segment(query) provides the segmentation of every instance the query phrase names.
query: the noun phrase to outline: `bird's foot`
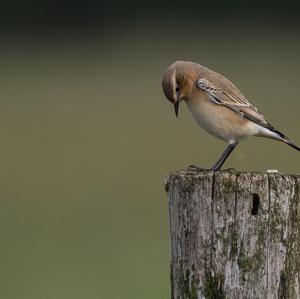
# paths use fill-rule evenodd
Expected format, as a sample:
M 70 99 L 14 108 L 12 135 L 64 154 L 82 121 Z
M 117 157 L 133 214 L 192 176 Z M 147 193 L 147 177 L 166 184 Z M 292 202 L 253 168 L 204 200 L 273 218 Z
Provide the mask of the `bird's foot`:
M 226 169 L 221 170 L 223 171 L 236 171 L 236 169 L 234 168 L 228 168 Z M 213 171 L 220 171 L 221 169 L 222 168 L 214 167 L 210 169 Z
M 189 165 L 188 168 L 188 170 L 195 171 L 201 171 L 206 170 L 208 169 L 201 166 L 191 165 Z
M 221 169 L 217 167 L 213 167 L 212 166 L 211 171 L 220 171 Z
M 234 171 L 235 173 L 236 169 L 234 168 L 226 168 L 228 169 L 224 169 L 224 171 Z

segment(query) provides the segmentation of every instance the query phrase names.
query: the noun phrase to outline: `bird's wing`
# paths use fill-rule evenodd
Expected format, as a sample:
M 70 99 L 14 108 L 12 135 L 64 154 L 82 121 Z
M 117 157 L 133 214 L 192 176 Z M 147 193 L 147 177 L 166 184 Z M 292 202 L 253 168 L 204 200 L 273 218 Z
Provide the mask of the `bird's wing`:
M 230 109 L 236 113 L 241 117 L 246 118 L 255 123 L 261 126 L 273 131 L 275 130 L 272 125 L 269 124 L 265 119 L 263 115 L 259 113 L 256 107 L 249 103 L 247 99 L 243 97 L 235 95 L 232 93 L 228 92 L 216 87 L 209 81 L 206 79 L 202 78 L 197 81 L 198 88 L 205 92 L 214 103 L 224 106 Z

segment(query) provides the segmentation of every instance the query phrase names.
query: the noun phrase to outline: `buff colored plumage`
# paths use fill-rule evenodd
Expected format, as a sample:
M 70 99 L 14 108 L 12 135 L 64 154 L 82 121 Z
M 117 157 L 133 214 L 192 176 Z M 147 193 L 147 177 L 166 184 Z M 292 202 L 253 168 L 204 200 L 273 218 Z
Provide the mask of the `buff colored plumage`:
M 198 124 L 207 131 L 216 137 L 226 141 L 229 145 L 212 168 L 214 170 L 220 170 L 225 161 L 236 146 L 240 141 L 251 136 L 260 136 L 279 140 L 300 151 L 300 148 L 293 143 L 288 138 L 273 127 L 256 108 L 252 105 L 235 85 L 223 76 L 205 67 L 193 62 L 178 61 L 167 68 L 163 76 L 162 85 L 164 93 L 168 100 L 174 104 L 176 116 L 178 115 L 179 108 L 179 104 L 182 100 L 185 101 L 191 113 Z

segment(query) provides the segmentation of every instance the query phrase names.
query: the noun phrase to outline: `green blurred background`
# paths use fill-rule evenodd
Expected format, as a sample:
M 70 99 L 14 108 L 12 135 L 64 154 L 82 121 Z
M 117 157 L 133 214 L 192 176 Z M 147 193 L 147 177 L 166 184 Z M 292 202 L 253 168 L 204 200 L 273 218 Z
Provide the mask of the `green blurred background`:
M 196 61 L 225 75 L 236 83 L 253 104 L 257 105 L 270 122 L 300 145 L 299 121 L 300 103 L 300 38 L 297 6 L 250 2 L 227 1 L 213 4 L 172 2 L 139 4 L 132 2 L 116 3 L 52 1 L 21 2 L 16 1 L 1 4 L 1 44 L 0 53 L 1 69 L 0 134 L 1 138 L 0 269 L 0 299 L 75 299 L 79 298 L 136 299 L 162 299 L 170 297 L 167 196 L 164 190 L 164 177 L 170 171 L 184 168 L 191 163 L 210 167 L 225 147 L 224 143 L 210 136 L 196 125 L 182 104 L 179 120 L 175 119 L 173 109 L 160 90 L 163 69 L 177 59 Z M 255 138 L 241 144 L 224 166 L 244 170 L 257 170 L 278 169 L 284 172 L 300 173 L 300 154 L 286 145 L 269 140 Z

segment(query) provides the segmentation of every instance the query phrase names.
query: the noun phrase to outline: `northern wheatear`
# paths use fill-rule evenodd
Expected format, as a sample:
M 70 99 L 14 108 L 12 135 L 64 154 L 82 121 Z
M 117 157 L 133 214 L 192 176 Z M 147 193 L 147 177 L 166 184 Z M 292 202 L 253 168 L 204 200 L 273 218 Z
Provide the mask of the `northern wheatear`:
M 274 128 L 245 97 L 235 85 L 223 76 L 205 67 L 193 62 L 177 61 L 166 69 L 163 76 L 162 85 L 163 91 L 168 100 L 172 102 L 174 106 L 176 116 L 178 116 L 179 104 L 183 99 L 186 103 L 189 110 L 198 124 L 207 131 L 213 135 L 225 141 L 229 144 L 212 168 L 212 170 L 219 170 L 234 149 L 240 141 L 251 136 L 257 136 L 275 139 L 284 142 L 300 152 L 300 148 L 291 141 L 283 134 Z

